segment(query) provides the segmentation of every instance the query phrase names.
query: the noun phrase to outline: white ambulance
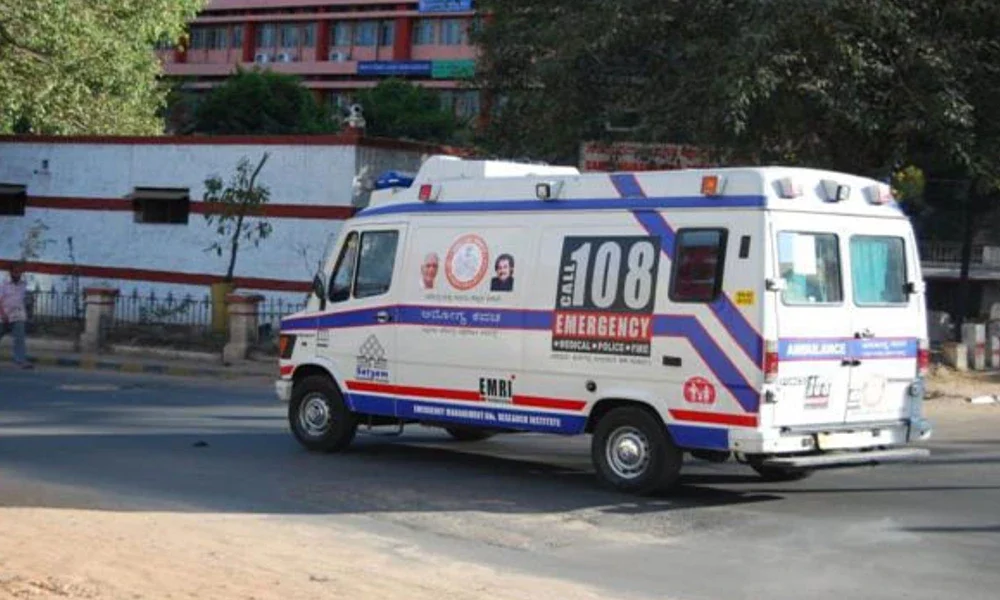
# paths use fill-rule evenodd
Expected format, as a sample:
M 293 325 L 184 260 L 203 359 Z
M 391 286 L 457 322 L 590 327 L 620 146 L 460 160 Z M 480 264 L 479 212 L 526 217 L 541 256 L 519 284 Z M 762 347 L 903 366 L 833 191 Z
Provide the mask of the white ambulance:
M 306 309 L 282 321 L 279 396 L 287 404 L 291 431 L 310 450 L 335 451 L 347 447 L 358 427 L 417 424 L 440 427 L 459 440 L 479 440 L 504 431 L 592 435 L 592 459 L 600 480 L 620 490 L 641 494 L 676 483 L 685 453 L 707 460 L 739 459 L 770 480 L 799 479 L 816 469 L 917 459 L 928 452 L 911 444 L 929 438 L 932 427 L 922 416 L 923 377 L 928 361 L 923 281 L 913 231 L 884 183 L 842 173 L 775 167 L 583 175 L 573 168 L 434 156 L 413 177 L 384 181 L 367 207 L 345 224 Z

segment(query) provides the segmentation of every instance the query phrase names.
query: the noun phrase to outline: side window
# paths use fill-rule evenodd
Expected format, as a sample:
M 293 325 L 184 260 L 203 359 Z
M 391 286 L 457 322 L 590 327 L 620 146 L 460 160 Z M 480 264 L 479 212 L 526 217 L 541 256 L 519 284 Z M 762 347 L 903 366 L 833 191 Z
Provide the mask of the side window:
M 700 303 L 713 301 L 721 292 L 727 235 L 726 229 L 682 229 L 677 233 L 670 291 L 670 299 L 675 302 Z
M 351 232 L 348 237 L 339 256 L 330 281 L 328 294 L 330 302 L 341 302 L 347 300 L 350 296 L 351 288 L 356 267 L 358 250 L 358 236 L 357 232 Z
M 398 231 L 377 231 L 375 232 L 365 232 L 361 237 L 360 253 L 354 290 L 354 298 L 360 298 L 372 297 L 387 293 L 391 286 L 393 272 L 398 242 Z
M 895 304 L 908 304 L 908 296 L 905 289 L 906 277 L 905 247 L 903 238 L 876 236 L 853 236 L 850 243 L 851 272 L 855 304 L 859 306 Z
M 786 288 L 782 293 L 782 301 L 789 305 L 812 304 L 839 304 L 843 301 L 842 290 L 838 235 L 825 233 L 779 232 L 778 237 L 778 253 L 780 274 L 786 283 Z

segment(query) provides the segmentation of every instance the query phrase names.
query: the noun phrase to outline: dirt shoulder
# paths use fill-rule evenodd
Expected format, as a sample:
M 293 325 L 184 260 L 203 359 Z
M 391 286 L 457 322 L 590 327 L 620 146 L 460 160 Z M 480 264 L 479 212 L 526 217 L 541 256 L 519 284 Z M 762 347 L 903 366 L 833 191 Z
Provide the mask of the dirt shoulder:
M 209 598 L 213 599 L 366 598 L 421 600 L 489 598 L 496 599 L 552 598 L 596 599 L 602 596 L 595 591 L 565 583 L 499 572 L 489 568 L 428 556 L 415 548 L 348 530 L 336 529 L 302 518 L 231 515 L 131 512 L 70 509 L 0 508 L 0 599 L 46 598 L 131 599 Z

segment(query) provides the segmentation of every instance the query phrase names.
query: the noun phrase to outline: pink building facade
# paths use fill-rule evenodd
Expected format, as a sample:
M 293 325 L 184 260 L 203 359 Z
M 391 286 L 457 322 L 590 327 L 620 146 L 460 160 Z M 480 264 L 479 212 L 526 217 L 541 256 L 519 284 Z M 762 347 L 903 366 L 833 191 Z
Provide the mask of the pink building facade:
M 372 87 L 387 77 L 398 77 L 440 92 L 442 102 L 462 118 L 476 118 L 481 112 L 479 92 L 469 86 L 477 53 L 470 40 L 470 32 L 478 23 L 472 0 L 211 0 L 190 26 L 189 37 L 183 47 L 162 46 L 158 51 L 167 75 L 190 79 L 192 89 L 206 89 L 218 84 L 239 65 L 245 68 L 261 67 L 302 77 L 305 85 L 315 92 L 319 100 L 344 109 L 359 90 Z

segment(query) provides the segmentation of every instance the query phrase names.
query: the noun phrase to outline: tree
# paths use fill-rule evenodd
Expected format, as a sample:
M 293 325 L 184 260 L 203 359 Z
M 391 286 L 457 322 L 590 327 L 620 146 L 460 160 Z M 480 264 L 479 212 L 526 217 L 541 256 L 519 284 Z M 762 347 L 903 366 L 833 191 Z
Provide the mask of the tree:
M 334 132 L 338 129 L 323 106 L 317 102 L 312 92 L 303 86 L 300 79 L 294 76 L 254 69 L 250 72 L 239 68 L 236 73 L 228 78 L 223 84 L 211 90 L 195 109 L 194 132 L 208 134 L 314 134 Z
M 375 88 L 361 92 L 358 97 L 358 102 L 363 108 L 367 134 L 377 136 L 430 142 L 447 143 L 453 139 L 459 124 L 454 114 L 442 108 L 439 98 L 435 92 L 413 85 L 401 80 L 390 79 L 379 83 Z
M 152 48 L 161 40 L 179 40 L 187 23 L 204 4 L 205 0 L 5 0 L 0 6 L 0 133 L 91 134 L 157 134 L 163 131 L 157 113 L 163 105 L 166 91 L 159 82 L 160 65 Z
M 203 199 L 211 208 L 205 215 L 207 225 L 215 227 L 216 234 L 222 239 L 213 243 L 208 249 L 221 257 L 224 253 L 228 253 L 228 265 L 224 281 L 232 282 L 238 253 L 242 241 L 256 246 L 270 235 L 273 227 L 262 217 L 262 209 L 270 200 L 270 189 L 257 183 L 257 179 L 268 158 L 267 152 L 252 171 L 249 159 L 245 156 L 238 162 L 237 169 L 228 186 L 224 186 L 222 179 L 217 176 L 206 179 Z

